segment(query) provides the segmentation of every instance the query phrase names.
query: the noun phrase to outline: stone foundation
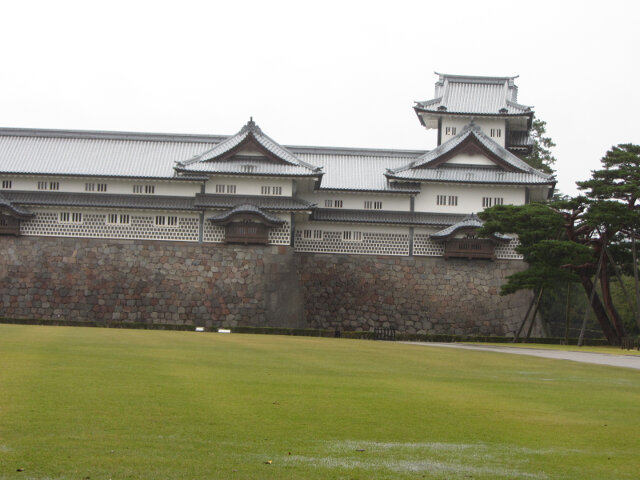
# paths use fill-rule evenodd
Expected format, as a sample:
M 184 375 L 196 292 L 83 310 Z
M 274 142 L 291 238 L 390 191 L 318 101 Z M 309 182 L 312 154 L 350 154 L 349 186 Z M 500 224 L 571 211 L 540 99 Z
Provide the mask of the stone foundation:
M 522 261 L 471 261 L 424 257 L 388 257 L 296 253 L 288 246 L 232 246 L 159 241 L 137 241 L 24 236 L 0 238 L 0 316 L 17 318 L 62 319 L 77 321 L 88 320 L 106 323 L 135 322 L 202 325 L 210 327 L 229 326 L 271 326 L 352 330 L 370 330 L 377 326 L 390 326 L 407 333 L 428 333 L 506 335 L 512 333 L 525 312 L 530 296 L 525 292 L 505 297 L 499 296 L 499 289 L 506 276 L 525 267 Z

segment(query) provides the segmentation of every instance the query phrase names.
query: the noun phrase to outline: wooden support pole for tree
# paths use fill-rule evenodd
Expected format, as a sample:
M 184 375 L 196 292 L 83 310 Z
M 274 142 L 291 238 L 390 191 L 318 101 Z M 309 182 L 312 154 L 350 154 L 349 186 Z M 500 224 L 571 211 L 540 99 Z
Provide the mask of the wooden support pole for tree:
M 569 332 L 570 328 L 570 309 L 571 295 L 571 291 L 572 283 L 568 281 L 567 288 L 567 297 L 565 315 L 565 336 L 564 334 L 565 341 L 565 345 L 568 345 Z
M 525 343 L 529 340 L 532 332 L 533 326 L 535 322 L 536 314 L 537 314 L 540 302 L 543 292 L 543 287 L 540 287 L 540 289 L 535 305 L 527 333 L 525 340 Z
M 635 313 L 635 307 L 625 286 L 622 277 L 622 275 L 618 266 L 614 261 L 613 257 L 609 249 L 605 248 L 606 252 L 610 262 L 612 264 L 615 273 L 617 277 L 626 300 L 628 304 Z
M 522 331 L 536 300 L 538 293 L 537 291 L 532 298 L 528 308 L 524 317 L 521 323 L 520 324 L 512 343 L 516 343 L 519 339 L 519 337 Z
M 593 302 L 595 297 L 596 289 L 599 278 L 601 268 L 603 263 L 605 250 L 603 246 L 601 252 L 591 293 L 587 307 L 585 313 L 582 324 L 578 342 L 578 346 L 583 346 L 584 336 L 587 321 L 590 310 L 593 306 Z
M 638 274 L 637 256 L 636 247 L 636 234 L 635 229 L 631 231 L 632 239 L 632 252 L 633 266 L 635 289 L 636 302 L 635 317 L 637 326 L 640 328 L 640 284 Z

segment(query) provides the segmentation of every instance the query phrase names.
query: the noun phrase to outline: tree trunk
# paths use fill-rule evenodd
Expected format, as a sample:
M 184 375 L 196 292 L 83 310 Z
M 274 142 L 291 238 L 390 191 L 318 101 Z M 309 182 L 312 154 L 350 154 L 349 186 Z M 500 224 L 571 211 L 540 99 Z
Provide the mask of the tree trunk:
M 616 344 L 619 344 L 621 340 L 625 335 L 625 329 L 621 318 L 613 303 L 613 300 L 611 296 L 610 283 L 610 278 L 607 264 L 609 259 L 605 256 L 603 259 L 603 266 L 600 273 L 600 282 L 602 293 L 602 300 L 608 313 L 608 316 L 615 330 L 618 341 Z
M 615 328 L 609 319 L 607 312 L 596 292 L 593 296 L 593 300 L 591 305 L 593 310 L 605 336 L 611 345 L 620 345 L 620 338 L 619 338 Z M 585 272 L 581 272 L 580 275 L 581 282 L 588 298 L 591 298 L 592 292 L 594 288 L 593 283 L 589 275 Z

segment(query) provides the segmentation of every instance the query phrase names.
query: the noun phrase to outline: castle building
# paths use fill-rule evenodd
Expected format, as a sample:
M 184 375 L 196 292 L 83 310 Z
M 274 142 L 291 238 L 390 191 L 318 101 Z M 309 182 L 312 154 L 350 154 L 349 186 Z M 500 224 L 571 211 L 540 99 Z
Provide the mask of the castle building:
M 526 267 L 515 249 L 519 240 L 508 232 L 481 239 L 476 232 L 483 224 L 475 213 L 497 204 L 519 204 L 547 199 L 553 193 L 555 178 L 530 167 L 516 155 L 531 150 L 532 108 L 518 103 L 515 77 L 475 77 L 440 74 L 433 98 L 413 106 L 419 121 L 426 129 L 437 129 L 439 144 L 429 151 L 284 146 L 268 136 L 252 119 L 232 136 L 99 132 L 1 128 L 0 138 L 0 316 L 7 318 L 157 324 L 215 327 L 262 326 L 368 331 L 387 326 L 408 334 L 456 334 L 513 335 L 528 306 L 531 294 L 498 295 L 506 277 Z
M 529 151 L 532 143 L 529 134 L 533 116 L 532 108 L 518 103 L 515 77 L 480 77 L 439 74 L 434 99 L 417 102 L 414 109 L 421 124 L 428 129 L 437 129 L 438 146 L 428 151 L 283 146 L 267 135 L 252 119 L 232 136 L 181 135 L 0 128 L 0 234 L 170 241 L 206 243 L 289 245 L 297 252 L 377 255 L 517 259 L 517 239 L 502 235 L 489 239 L 471 238 L 481 223 L 474 213 L 496 204 L 523 204 L 548 198 L 554 190 L 555 178 L 530 167 L 515 154 Z

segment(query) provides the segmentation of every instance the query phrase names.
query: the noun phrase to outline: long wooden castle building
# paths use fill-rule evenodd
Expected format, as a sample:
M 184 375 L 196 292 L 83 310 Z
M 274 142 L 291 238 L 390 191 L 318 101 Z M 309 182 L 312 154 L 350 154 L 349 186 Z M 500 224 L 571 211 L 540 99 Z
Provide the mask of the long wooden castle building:
M 504 234 L 482 240 L 473 234 L 482 224 L 475 213 L 496 204 L 520 204 L 547 199 L 553 192 L 556 179 L 529 166 L 517 156 L 530 150 L 533 108 L 518 103 L 515 77 L 480 77 L 439 74 L 433 100 L 416 102 L 414 109 L 421 126 L 437 130 L 438 146 L 424 151 L 285 146 L 270 137 L 251 119 L 235 135 L 184 135 L 0 128 L 0 233 L 19 241 L 27 237 L 34 243 L 47 237 L 109 241 L 119 240 L 167 242 L 250 249 L 284 245 L 291 254 L 356 255 L 394 257 L 508 261 L 518 261 L 517 239 Z

